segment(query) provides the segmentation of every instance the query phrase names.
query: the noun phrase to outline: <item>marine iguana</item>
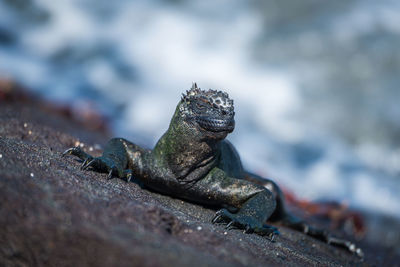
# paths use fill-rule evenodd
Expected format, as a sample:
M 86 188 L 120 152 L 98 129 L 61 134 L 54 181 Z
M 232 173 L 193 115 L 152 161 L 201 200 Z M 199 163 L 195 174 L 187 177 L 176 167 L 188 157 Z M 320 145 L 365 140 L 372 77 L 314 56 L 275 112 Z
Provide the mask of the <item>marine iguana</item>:
M 153 150 L 145 149 L 122 138 L 113 138 L 106 145 L 102 156 L 94 157 L 83 151 L 79 146 L 67 149 L 62 156 L 69 154 L 79 157 L 83 162 L 81 169 L 85 170 L 90 167 L 94 170 L 108 173 L 108 178 L 115 176 L 122 178 L 126 178 L 128 182 L 133 178 L 138 180 L 147 187 L 155 191 L 195 202 L 220 207 L 212 222 L 226 223 L 228 228 L 235 227 L 243 230 L 247 233 L 255 233 L 268 236 L 273 240 L 274 236 L 279 234 L 277 228 L 266 224 L 267 220 L 273 222 L 278 221 L 287 226 L 330 244 L 342 247 L 362 258 L 363 254 L 361 249 L 356 247 L 352 242 L 332 237 L 327 231 L 314 228 L 287 212 L 283 195 L 280 189 L 273 181 L 258 176 L 244 170 L 237 151 L 225 137 L 234 130 L 235 125 L 234 116 L 235 115 L 233 102 L 225 92 L 213 90 L 202 91 L 194 82 L 191 88 L 183 95 L 177 106 L 167 131 L 159 140 Z

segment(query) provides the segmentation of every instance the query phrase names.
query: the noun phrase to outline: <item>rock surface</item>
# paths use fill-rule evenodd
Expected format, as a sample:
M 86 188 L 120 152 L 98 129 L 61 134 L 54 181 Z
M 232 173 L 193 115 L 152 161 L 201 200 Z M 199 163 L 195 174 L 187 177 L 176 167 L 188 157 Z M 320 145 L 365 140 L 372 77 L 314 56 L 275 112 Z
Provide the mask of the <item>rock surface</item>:
M 13 266 L 216 266 L 308 266 L 312 265 L 331 266 L 354 266 L 396 264 L 396 258 L 387 258 L 384 249 L 371 249 L 371 245 L 361 244 L 366 254 L 364 262 L 343 250 L 335 248 L 279 225 L 281 234 L 274 243 L 255 234 L 245 234 L 238 230 L 226 231 L 223 225 L 214 225 L 210 223 L 215 211 L 210 208 L 201 206 L 142 189 L 138 184 L 117 179 L 106 180 L 107 174 L 79 170 L 80 163 L 73 157 L 61 158 L 61 153 L 79 141 L 85 144 L 84 148 L 95 156 L 101 152 L 95 144 L 104 144 L 109 136 L 103 133 L 87 130 L 64 116 L 44 110 L 35 102 L 4 101 L 0 101 L 0 265 Z

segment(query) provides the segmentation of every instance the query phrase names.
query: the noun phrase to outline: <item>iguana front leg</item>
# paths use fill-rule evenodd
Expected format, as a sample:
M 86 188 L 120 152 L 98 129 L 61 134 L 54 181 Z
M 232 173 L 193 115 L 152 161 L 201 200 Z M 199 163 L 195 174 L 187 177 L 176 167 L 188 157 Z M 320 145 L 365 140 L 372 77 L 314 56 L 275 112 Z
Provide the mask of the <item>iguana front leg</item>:
M 147 152 L 145 150 L 134 144 L 122 138 L 112 138 L 106 145 L 102 156 L 98 157 L 94 157 L 84 151 L 79 147 L 74 147 L 66 150 L 61 156 L 72 155 L 79 157 L 83 162 L 80 168 L 84 170 L 91 168 L 97 171 L 108 173 L 108 179 L 110 179 L 114 176 L 121 178 L 126 178 L 129 183 L 133 175 L 133 163 L 139 161 L 142 154 Z

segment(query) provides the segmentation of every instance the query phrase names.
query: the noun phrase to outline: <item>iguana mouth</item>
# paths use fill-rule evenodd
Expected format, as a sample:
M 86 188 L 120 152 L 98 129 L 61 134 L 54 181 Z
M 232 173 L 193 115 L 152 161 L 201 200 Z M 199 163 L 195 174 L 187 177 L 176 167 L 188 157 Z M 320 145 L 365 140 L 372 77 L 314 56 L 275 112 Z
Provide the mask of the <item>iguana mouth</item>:
M 229 119 L 220 119 L 209 117 L 198 117 L 197 116 L 196 121 L 203 129 L 214 132 L 220 132 L 225 131 L 230 133 L 234 130 L 235 122 L 233 118 Z

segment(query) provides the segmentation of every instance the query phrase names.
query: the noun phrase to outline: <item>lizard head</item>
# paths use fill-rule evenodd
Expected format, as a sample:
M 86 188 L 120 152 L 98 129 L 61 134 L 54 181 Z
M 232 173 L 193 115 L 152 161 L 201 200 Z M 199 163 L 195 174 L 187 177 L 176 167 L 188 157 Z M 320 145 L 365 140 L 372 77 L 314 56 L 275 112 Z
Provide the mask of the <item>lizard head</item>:
M 195 82 L 187 93 L 182 95 L 182 98 L 178 106 L 180 115 L 184 120 L 186 122 L 202 132 L 207 132 L 209 136 L 220 137 L 224 138 L 226 135 L 234 130 L 235 123 L 234 118 L 235 113 L 234 111 L 233 100 L 230 99 L 227 93 L 221 91 L 211 90 L 212 89 L 206 91 L 199 88 Z

